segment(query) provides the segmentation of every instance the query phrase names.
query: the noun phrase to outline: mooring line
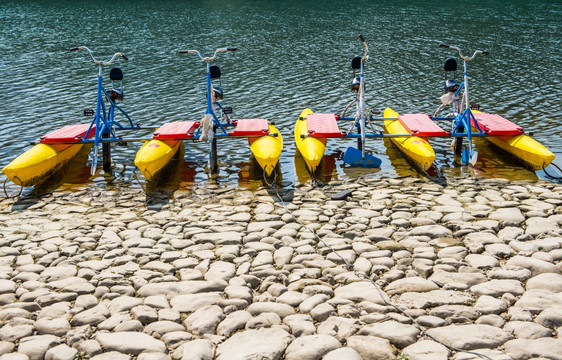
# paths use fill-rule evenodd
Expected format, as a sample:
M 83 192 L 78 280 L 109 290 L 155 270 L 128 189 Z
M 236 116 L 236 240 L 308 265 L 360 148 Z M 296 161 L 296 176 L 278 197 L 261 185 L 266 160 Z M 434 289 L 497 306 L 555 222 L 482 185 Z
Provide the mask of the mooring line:
M 438 343 L 455 352 L 462 352 L 474 355 L 487 360 L 493 360 L 491 357 L 472 351 L 462 349 L 445 343 L 428 334 L 425 328 L 415 319 L 398 306 L 390 302 L 385 299 L 386 294 L 375 281 L 364 273 L 356 271 L 353 265 L 348 262 L 338 251 L 321 239 L 314 230 L 310 228 L 305 224 L 301 223 L 287 207 L 276 186 L 272 186 L 266 180 L 265 182 L 275 193 L 286 212 L 291 216 L 294 221 L 313 234 L 313 236 L 333 253 L 340 258 L 345 265 L 346 269 L 354 274 L 359 278 L 367 280 L 375 287 L 384 303 L 389 306 L 395 309 L 400 313 L 408 317 L 421 333 L 420 336 L 426 336 L 437 343 Z M 275 168 L 274 171 L 276 173 Z

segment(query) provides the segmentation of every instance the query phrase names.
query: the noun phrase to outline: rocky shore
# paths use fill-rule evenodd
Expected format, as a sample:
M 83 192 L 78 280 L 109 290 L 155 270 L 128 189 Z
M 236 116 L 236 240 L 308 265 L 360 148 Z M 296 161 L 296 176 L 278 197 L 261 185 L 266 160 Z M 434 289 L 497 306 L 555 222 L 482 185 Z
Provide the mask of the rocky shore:
M 408 178 L 400 179 L 362 179 L 347 183 L 334 182 L 322 188 L 301 187 L 282 195 L 288 201 L 281 203 L 272 190 L 246 191 L 213 187 L 176 192 L 172 198 L 154 198 L 132 190 L 97 192 L 59 192 L 31 198 L 0 200 L 0 360 L 38 359 L 153 360 L 278 360 L 495 359 L 562 359 L 562 185 L 546 182 L 513 182 L 491 179 L 448 179 L 444 184 Z M 333 195 L 351 189 L 351 197 L 332 201 Z

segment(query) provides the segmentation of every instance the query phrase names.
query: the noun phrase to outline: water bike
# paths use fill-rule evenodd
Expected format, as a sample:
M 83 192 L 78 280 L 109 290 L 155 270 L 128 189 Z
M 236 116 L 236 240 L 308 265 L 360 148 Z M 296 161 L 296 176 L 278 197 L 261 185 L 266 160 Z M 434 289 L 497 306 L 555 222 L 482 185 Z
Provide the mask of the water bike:
M 461 162 L 464 166 L 468 164 L 474 166 L 477 160 L 478 154 L 473 145 L 473 137 L 484 137 L 493 144 L 519 159 L 528 168 L 534 171 L 542 169 L 550 164 L 556 156 L 545 147 L 525 133 L 522 127 L 499 115 L 486 113 L 479 111 L 480 105 L 470 103 L 469 94 L 469 79 L 467 67 L 467 63 L 472 60 L 479 54 L 489 55 L 487 51 L 476 50 L 471 57 L 464 56 L 459 47 L 441 44 L 440 47 L 456 50 L 463 61 L 464 67 L 464 79 L 460 84 L 454 78 L 445 80 L 445 93 L 441 98 L 442 104 L 433 115 L 432 120 L 452 120 L 452 129 L 449 136 L 454 137 L 452 146 L 456 155 L 461 155 Z M 450 58 L 445 61 L 444 69 L 446 73 L 457 71 L 457 63 L 454 58 Z M 452 114 L 442 117 L 438 117 L 438 113 L 448 104 L 452 104 Z M 467 138 L 467 143 L 463 145 L 463 138 Z
M 223 106 L 220 102 L 224 95 L 221 82 L 221 69 L 216 65 L 211 65 L 219 53 L 236 51 L 236 48 L 217 48 L 212 57 L 204 57 L 196 50 L 181 50 L 178 54 L 196 54 L 206 65 L 206 87 L 207 107 L 203 118 L 198 121 L 176 121 L 163 124 L 153 135 L 151 140 L 146 142 L 139 150 L 135 159 L 135 164 L 148 181 L 155 181 L 162 170 L 169 162 L 177 151 L 180 142 L 187 140 L 203 142 L 209 142 L 209 162 L 211 171 L 215 172 L 218 168 L 217 145 L 217 139 L 230 138 L 247 138 L 251 152 L 266 174 L 271 175 L 279 160 L 283 145 L 282 136 L 276 128 L 265 119 L 244 119 L 232 120 L 229 115 L 232 114 L 232 108 Z
M 95 173 L 98 163 L 99 145 L 102 145 L 104 171 L 111 171 L 111 151 L 110 144 L 116 142 L 121 144 L 129 140 L 116 136 L 116 130 L 134 130 L 142 128 L 134 124 L 129 116 L 116 102 L 123 100 L 123 73 L 120 68 L 114 68 L 110 71 L 111 89 L 106 89 L 103 85 L 103 67 L 111 64 L 119 57 L 128 60 L 126 56 L 119 52 L 115 53 L 108 62 L 95 59 L 90 49 L 84 46 L 71 48 L 70 51 L 85 50 L 98 68 L 97 98 L 95 109 L 84 109 L 84 115 L 89 117 L 93 116 L 93 121 L 85 124 L 69 125 L 51 132 L 41 137 L 37 143 L 33 142 L 34 146 L 8 164 L 2 171 L 11 181 L 23 187 L 32 186 L 44 181 L 52 174 L 70 161 L 80 150 L 85 145 L 93 145 L 93 152 L 91 156 L 91 175 Z M 124 126 L 115 119 L 116 113 L 124 115 L 126 121 Z
M 294 134 L 296 146 L 303 157 L 309 170 L 313 173 L 318 168 L 326 147 L 327 138 L 350 138 L 357 139 L 357 148 L 349 147 L 344 154 L 343 159 L 344 163 L 353 166 L 376 168 L 380 167 L 382 160 L 366 152 L 366 139 L 390 137 L 395 141 L 400 141 L 400 136 L 407 138 L 405 147 L 409 149 L 410 156 L 423 163 L 432 163 L 435 158 L 435 154 L 427 142 L 420 138 L 405 131 L 398 131 L 393 134 L 385 134 L 375 131 L 372 124 L 372 120 L 379 120 L 374 117 L 375 111 L 370 110 L 366 105 L 365 96 L 365 65 L 368 59 L 368 46 L 363 36 L 358 36 L 365 48 L 364 56 L 357 56 L 352 59 L 353 78 L 351 88 L 355 95 L 350 104 L 346 107 L 341 115 L 330 113 L 315 113 L 308 108 L 302 111 L 295 125 Z M 347 122 L 349 127 L 347 131 L 340 130 L 338 123 Z M 353 116 L 346 116 L 346 111 L 355 104 L 355 112 Z M 358 77 L 355 72 L 359 71 Z

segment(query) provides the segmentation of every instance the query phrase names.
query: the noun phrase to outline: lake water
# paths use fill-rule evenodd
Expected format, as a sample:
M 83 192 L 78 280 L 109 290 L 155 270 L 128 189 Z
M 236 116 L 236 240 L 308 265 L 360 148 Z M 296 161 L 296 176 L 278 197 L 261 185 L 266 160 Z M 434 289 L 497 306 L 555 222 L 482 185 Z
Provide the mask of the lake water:
M 310 180 L 302 159 L 294 154 L 293 127 L 300 112 L 307 107 L 317 112 L 341 112 L 353 98 L 349 88 L 352 78 L 351 59 L 365 51 L 357 36 L 362 33 L 370 47 L 366 71 L 368 107 L 377 108 L 391 107 L 400 112 L 433 112 L 440 103 L 445 77 L 442 63 L 456 52 L 438 47 L 441 42 L 459 46 L 467 55 L 478 49 L 490 51 L 490 56 L 479 56 L 469 64 L 471 100 L 488 112 L 498 113 L 534 133 L 534 137 L 557 155 L 556 163 L 561 164 L 562 144 L 560 140 L 562 57 L 562 1 L 421 1 L 404 0 L 382 1 L 263 1 L 234 1 L 218 0 L 196 1 L 2 1 L 0 6 L 0 164 L 1 168 L 30 147 L 28 142 L 65 125 L 87 122 L 82 109 L 94 107 L 97 69 L 84 52 L 68 52 L 70 48 L 82 45 L 89 47 L 97 58 L 106 59 L 119 50 L 129 57 L 129 62 L 117 60 L 125 75 L 125 97 L 121 105 L 140 125 L 156 127 L 172 120 L 200 120 L 205 108 L 205 67 L 194 55 L 179 55 L 177 50 L 196 49 L 209 57 L 217 47 L 238 47 L 238 52 L 220 54 L 216 62 L 223 69 L 224 105 L 233 106 L 235 118 L 265 118 L 275 122 L 285 140 L 278 181 L 285 189 Z M 159 187 L 171 189 L 215 182 L 222 186 L 257 188 L 263 181 L 244 139 L 219 141 L 220 171 L 216 176 L 206 171 L 207 145 L 186 143 L 183 161 L 178 161 Z M 322 171 L 318 174 L 319 181 L 352 180 L 360 176 L 421 176 L 389 141 L 374 139 L 368 142 L 368 150 L 383 160 L 382 168 L 377 171 L 344 167 L 340 155 L 353 141 L 329 140 Z M 437 154 L 435 175 L 498 177 L 528 180 L 548 178 L 543 171 L 530 172 L 483 141 L 479 142 L 480 159 L 474 170 L 457 165 L 445 138 L 431 141 Z M 48 187 L 58 190 L 141 186 L 132 180 L 135 154 L 141 143 L 113 148 L 114 177 L 105 176 L 101 169 L 90 177 L 86 153 Z M 558 174 L 551 166 L 548 173 Z M 463 71 L 457 71 L 460 82 Z M 132 136 L 148 136 L 149 132 Z

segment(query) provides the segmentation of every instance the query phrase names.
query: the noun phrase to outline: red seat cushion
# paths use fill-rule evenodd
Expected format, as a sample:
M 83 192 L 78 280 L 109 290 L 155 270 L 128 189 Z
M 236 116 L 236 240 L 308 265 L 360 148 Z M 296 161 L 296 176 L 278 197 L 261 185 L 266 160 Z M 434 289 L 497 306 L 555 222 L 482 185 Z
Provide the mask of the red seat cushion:
M 199 123 L 194 121 L 179 121 L 163 124 L 153 135 L 153 139 L 188 139 L 194 136 L 195 129 L 199 126 Z
M 524 133 L 524 129 L 512 122 L 496 114 L 482 113 L 473 113 L 474 117 L 480 128 L 484 132 L 490 135 L 519 135 Z M 472 118 L 471 121 L 471 126 L 476 127 Z
M 341 137 L 345 136 L 345 133 L 341 132 L 337 124 L 336 115 L 329 113 L 315 113 L 307 116 L 307 123 L 308 135 L 312 137 L 324 137 L 328 138 L 337 137 Z
M 448 132 L 444 130 L 438 125 L 434 122 L 431 119 L 428 115 L 419 113 L 421 114 L 403 114 L 399 115 L 398 119 L 410 134 L 423 137 L 432 136 L 445 136 L 449 134 Z
M 59 129 L 51 132 L 44 136 L 40 138 L 40 143 L 77 143 L 83 140 L 91 124 L 78 124 L 76 125 L 69 125 Z M 95 132 L 95 125 L 93 125 L 88 135 L 88 138 L 94 136 Z
M 234 136 L 256 136 L 265 135 L 269 134 L 269 125 L 267 119 L 239 119 L 236 123 L 236 127 L 233 131 L 229 132 L 229 135 Z

